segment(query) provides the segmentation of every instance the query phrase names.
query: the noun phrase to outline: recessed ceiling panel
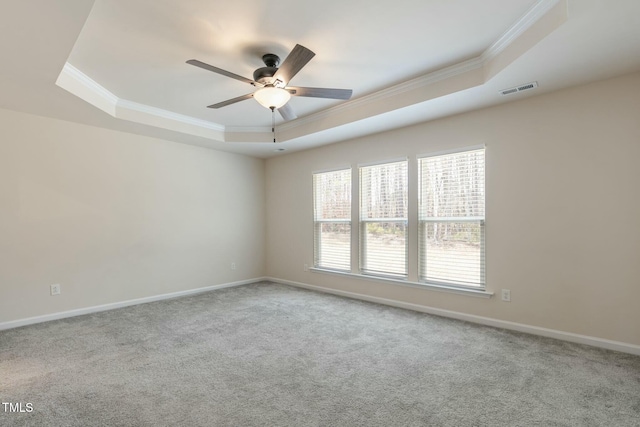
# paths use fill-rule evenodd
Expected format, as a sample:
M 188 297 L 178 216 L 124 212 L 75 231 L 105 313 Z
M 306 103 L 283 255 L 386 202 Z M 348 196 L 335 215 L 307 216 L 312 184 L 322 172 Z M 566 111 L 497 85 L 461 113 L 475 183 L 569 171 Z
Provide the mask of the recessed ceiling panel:
M 262 66 L 261 54 L 274 53 L 284 58 L 297 42 L 316 52 L 316 57 L 291 81 L 295 86 L 353 88 L 355 98 L 478 55 L 493 43 L 535 4 L 536 0 L 451 0 L 445 1 L 405 0 L 385 2 L 329 0 L 314 4 L 297 0 L 205 1 L 144 0 L 110 1 L 98 0 L 77 42 L 68 62 L 106 89 L 120 98 L 232 127 L 269 126 L 271 119 L 270 112 L 251 100 L 216 110 L 204 108 L 211 104 L 252 92 L 250 85 L 186 65 L 184 61 L 194 58 L 251 79 L 254 70 Z M 291 102 L 299 118 L 337 104 L 341 101 L 308 98 L 293 98 Z

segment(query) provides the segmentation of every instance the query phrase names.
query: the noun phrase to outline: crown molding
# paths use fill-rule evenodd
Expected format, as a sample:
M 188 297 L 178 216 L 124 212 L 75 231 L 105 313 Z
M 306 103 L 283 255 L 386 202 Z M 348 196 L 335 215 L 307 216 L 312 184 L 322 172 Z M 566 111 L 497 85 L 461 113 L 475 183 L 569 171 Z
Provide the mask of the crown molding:
M 228 133 L 271 133 L 271 127 L 269 126 L 226 126 L 225 129 Z M 280 129 L 282 125 L 278 125 L 278 129 Z
M 280 130 L 289 130 L 303 126 L 312 122 L 323 120 L 328 117 L 365 107 L 375 102 L 382 101 L 401 96 L 452 78 L 474 70 L 482 69 L 484 64 L 480 57 L 477 57 L 472 59 L 435 71 L 364 96 L 351 100 L 345 102 L 332 107 L 286 123 L 280 126 Z
M 288 131 L 308 125 L 314 122 L 325 120 L 329 117 L 343 114 L 364 107 L 381 100 L 387 100 L 434 85 L 475 70 L 484 69 L 489 62 L 498 56 L 520 36 L 554 8 L 558 3 L 563 2 L 566 6 L 566 0 L 541 0 L 535 4 L 489 47 L 483 53 L 476 57 L 426 74 L 418 77 L 389 87 L 374 93 L 357 98 L 284 124 L 280 126 L 281 131 Z M 486 83 L 486 77 L 482 83 Z
M 488 48 L 480 55 L 481 61 L 486 62 L 496 57 L 510 45 L 528 29 L 549 12 L 555 6 L 561 1 L 566 4 L 566 0 L 541 0 L 536 3 L 504 33 Z
M 83 73 L 71 64 L 67 62 L 64 66 L 56 81 L 56 85 L 64 89 L 110 115 L 115 116 L 116 104 L 119 98 L 114 94 Z
M 225 127 L 216 123 L 204 120 L 121 98 L 111 92 L 74 66 L 66 62 L 56 82 L 57 85 L 101 109 L 114 117 L 159 127 L 184 133 L 186 127 L 215 132 L 220 135 L 205 135 L 222 141 L 225 131 Z M 201 136 L 200 132 L 186 132 Z M 146 119 L 140 119 L 142 115 Z
M 118 99 L 116 106 L 116 111 L 119 112 L 124 109 L 146 114 L 159 118 L 212 130 L 219 132 L 225 132 L 225 126 L 212 122 L 204 120 L 162 109 L 124 99 Z M 115 117 L 119 117 L 117 113 Z
M 477 57 L 452 65 L 339 104 L 329 108 L 279 125 L 281 142 L 354 122 L 484 84 L 518 57 L 566 20 L 567 0 L 539 0 L 503 34 Z M 113 116 L 122 119 L 223 142 L 252 142 L 270 132 L 269 127 L 231 127 L 120 98 L 68 62 L 64 66 L 56 82 L 57 85 Z M 528 43 L 518 43 L 525 33 L 537 25 L 549 27 L 547 31 L 537 31 Z M 549 24 L 540 21 L 554 10 L 562 10 L 564 18 Z M 491 66 L 491 73 L 483 72 Z
M 66 62 L 60 75 L 66 75 L 88 89 L 107 102 L 115 106 L 119 99 L 118 97 L 75 67 L 71 63 Z

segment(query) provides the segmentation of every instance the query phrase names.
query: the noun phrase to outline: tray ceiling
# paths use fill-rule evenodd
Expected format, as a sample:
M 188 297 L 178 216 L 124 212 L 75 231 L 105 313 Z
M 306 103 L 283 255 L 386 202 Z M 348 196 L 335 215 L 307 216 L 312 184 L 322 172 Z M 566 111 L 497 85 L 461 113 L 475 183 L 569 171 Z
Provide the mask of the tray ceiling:
M 195 0 L 68 1 L 27 0 L 28 6 L 12 6 L 18 17 L 30 18 L 43 34 L 15 39 L 15 34 L 4 34 L 3 49 L 22 48 L 32 56 L 17 50 L 11 54 L 29 64 L 38 59 L 44 68 L 31 77 L 34 87 L 47 83 L 40 107 L 27 105 L 26 99 L 35 98 L 23 69 L 5 73 L 18 83 L 13 92 L 24 89 L 23 102 L 6 100 L 5 107 L 261 157 L 275 155 L 276 148 L 294 151 L 440 117 L 638 69 L 640 2 L 623 0 L 608 2 L 593 0 L 485 0 L 418 1 L 376 2 L 327 0 L 319 7 L 293 0 L 270 2 L 251 0 L 231 2 Z M 284 59 L 297 42 L 317 54 L 291 81 L 294 86 L 353 88 L 353 99 L 346 101 L 294 97 L 289 101 L 299 118 L 286 122 L 276 114 L 277 148 L 271 141 L 271 112 L 251 99 L 213 111 L 205 106 L 254 91 L 252 86 L 184 63 L 192 57 L 248 78 L 262 65 L 261 54 L 274 53 Z M 509 97 L 500 96 L 499 90 L 533 81 L 538 82 L 539 88 Z M 6 18 L 2 32 L 29 32 Z M 45 113 L 46 104 L 61 106 L 58 111 Z M 48 87 L 53 79 L 59 88 Z

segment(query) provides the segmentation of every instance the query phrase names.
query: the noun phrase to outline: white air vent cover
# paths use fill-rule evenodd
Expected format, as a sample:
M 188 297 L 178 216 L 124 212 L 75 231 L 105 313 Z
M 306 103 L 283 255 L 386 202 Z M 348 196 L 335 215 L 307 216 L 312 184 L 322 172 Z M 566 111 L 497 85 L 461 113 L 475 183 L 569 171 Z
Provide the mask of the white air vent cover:
M 515 87 L 506 89 L 499 91 L 500 94 L 504 96 L 536 88 L 538 87 L 538 83 L 536 82 L 532 82 L 530 83 L 525 84 Z

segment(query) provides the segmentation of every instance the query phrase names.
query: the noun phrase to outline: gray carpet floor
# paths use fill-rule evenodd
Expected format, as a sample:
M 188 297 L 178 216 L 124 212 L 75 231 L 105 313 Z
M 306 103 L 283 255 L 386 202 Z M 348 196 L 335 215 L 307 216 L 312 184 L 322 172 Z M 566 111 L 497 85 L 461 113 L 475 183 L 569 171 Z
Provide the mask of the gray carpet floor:
M 32 403 L 33 412 L 15 413 L 0 411 L 1 426 L 640 426 L 640 357 L 403 310 L 270 283 L 259 283 L 13 329 L 0 332 L 0 401 Z

